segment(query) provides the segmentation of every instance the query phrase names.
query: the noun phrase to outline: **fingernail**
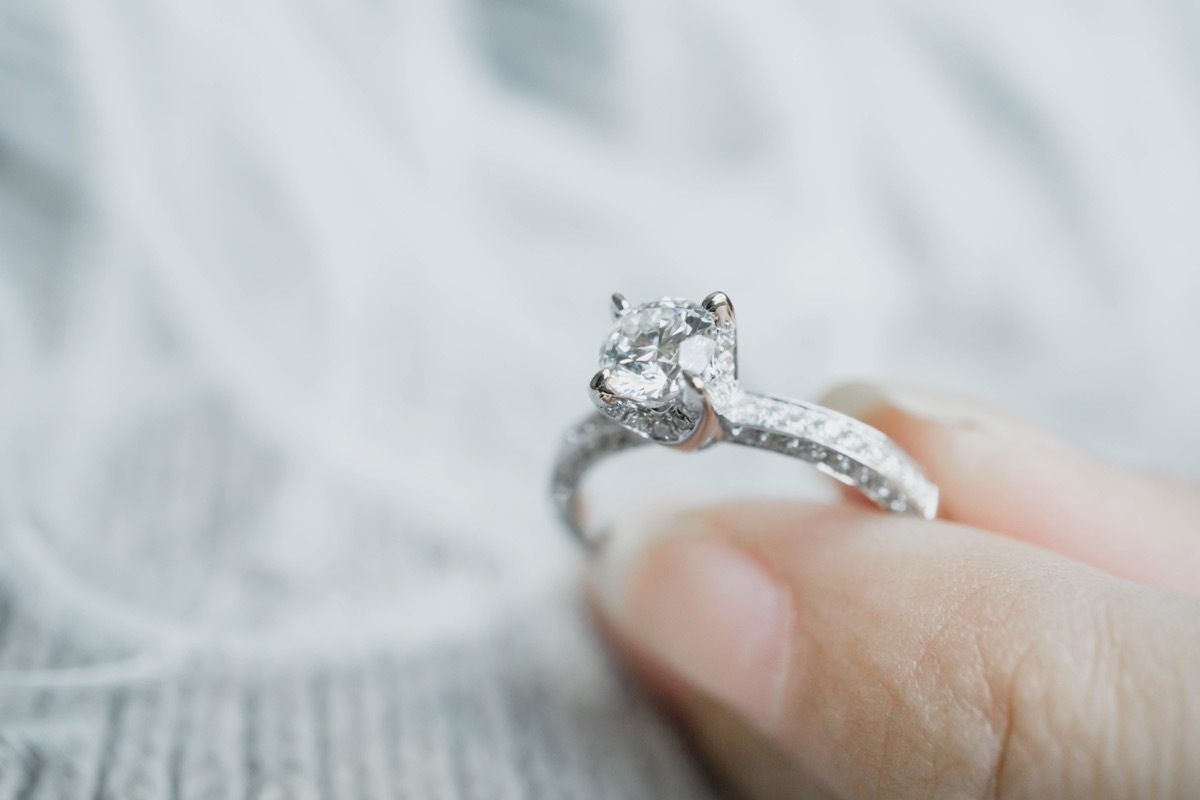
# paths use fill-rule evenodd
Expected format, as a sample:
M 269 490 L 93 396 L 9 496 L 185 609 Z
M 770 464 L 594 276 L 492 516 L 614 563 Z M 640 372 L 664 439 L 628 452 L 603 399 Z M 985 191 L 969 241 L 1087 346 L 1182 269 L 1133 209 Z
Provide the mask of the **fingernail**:
M 866 383 L 853 383 L 840 386 L 826 393 L 818 403 L 823 406 L 867 422 L 886 408 L 896 408 L 912 416 L 935 422 L 957 425 L 968 425 L 977 423 L 983 415 L 978 404 L 948 394 L 906 387 L 890 386 Z
M 644 523 L 618 533 L 609 549 L 598 561 L 595 576 L 602 608 L 619 630 L 697 688 L 734 709 L 755 724 L 769 730 L 775 718 L 789 650 L 792 608 L 789 594 L 758 560 L 720 537 L 705 533 L 695 519 L 676 518 Z

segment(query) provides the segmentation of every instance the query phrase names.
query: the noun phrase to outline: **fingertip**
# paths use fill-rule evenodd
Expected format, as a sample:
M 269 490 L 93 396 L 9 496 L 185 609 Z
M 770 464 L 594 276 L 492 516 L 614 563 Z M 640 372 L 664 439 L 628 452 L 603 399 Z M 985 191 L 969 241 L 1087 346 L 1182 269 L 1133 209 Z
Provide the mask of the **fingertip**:
M 778 684 L 784 673 L 791 623 L 790 594 L 762 562 L 710 528 L 712 517 L 690 514 L 657 520 L 654 529 L 642 524 L 616 534 L 611 551 L 598 558 L 594 574 L 601 610 L 615 629 L 700 691 L 730 706 L 755 724 L 769 728 L 777 710 Z
M 888 403 L 887 396 L 880 386 L 866 382 L 847 382 L 828 390 L 817 400 L 818 404 L 864 421 L 880 408 Z
M 1068 445 L 1066 441 L 1030 423 L 1006 409 L 969 394 L 902 383 L 874 383 L 865 381 L 844 383 L 827 391 L 817 403 L 873 425 L 885 424 L 896 413 L 913 420 L 946 428 L 977 432 L 1010 434 L 1039 439 L 1048 444 Z
M 919 462 L 940 491 L 939 516 L 1027 541 L 1126 578 L 1190 594 L 1200 594 L 1200 550 L 1196 543 L 1194 518 L 1200 504 L 1194 487 L 1183 488 L 1102 462 L 1071 442 L 981 402 L 950 394 L 900 386 L 855 383 L 843 385 L 827 393 L 822 404 L 853 416 L 882 431 Z

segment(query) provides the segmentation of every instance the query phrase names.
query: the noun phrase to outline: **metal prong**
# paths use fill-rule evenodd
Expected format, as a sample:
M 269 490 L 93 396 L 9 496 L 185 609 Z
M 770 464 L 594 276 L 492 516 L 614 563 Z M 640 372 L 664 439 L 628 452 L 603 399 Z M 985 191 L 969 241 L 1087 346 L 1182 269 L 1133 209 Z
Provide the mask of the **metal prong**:
M 719 326 L 731 332 L 734 340 L 732 345 L 733 355 L 734 377 L 737 377 L 738 372 L 736 319 L 732 302 L 725 293 L 718 291 L 710 294 L 703 300 L 701 305 L 714 316 Z
M 702 302 L 701 306 L 714 315 L 719 325 L 723 326 L 731 326 L 735 324 L 735 316 L 732 302 L 725 293 L 717 291 L 708 295 Z
M 706 387 L 702 379 L 693 373 L 684 371 L 679 380 L 680 393 L 685 404 L 690 408 L 702 407 L 702 418 L 696 429 L 688 439 L 672 446 L 687 451 L 700 449 L 708 446 L 719 440 L 721 431 L 720 421 L 712 404 Z
M 598 407 L 602 407 L 613 400 L 617 396 L 608 386 L 608 380 L 612 371 L 608 368 L 603 368 L 594 374 L 589 383 L 589 393 L 593 401 Z
M 620 293 L 614 293 L 611 297 L 611 307 L 614 318 L 619 317 L 630 309 L 631 306 L 628 300 Z

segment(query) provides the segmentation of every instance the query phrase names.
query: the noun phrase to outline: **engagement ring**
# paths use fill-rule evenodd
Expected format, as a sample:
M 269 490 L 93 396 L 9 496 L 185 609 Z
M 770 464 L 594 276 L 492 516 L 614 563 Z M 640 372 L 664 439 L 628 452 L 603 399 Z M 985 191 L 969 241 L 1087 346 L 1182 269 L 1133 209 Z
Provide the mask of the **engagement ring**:
M 588 386 L 597 411 L 568 431 L 553 473 L 553 500 L 563 521 L 589 547 L 603 543 L 604 533 L 586 528 L 579 495 L 581 480 L 589 468 L 606 456 L 650 443 L 691 451 L 722 442 L 750 446 L 798 458 L 862 494 L 883 510 L 931 519 L 937 515 L 938 490 L 909 455 L 884 434 L 858 420 L 820 406 L 742 390 L 738 383 L 736 322 L 732 304 L 726 295 L 716 291 L 699 304 L 671 297 L 633 307 L 619 293 L 611 298 L 616 322 L 600 350 L 600 368 Z

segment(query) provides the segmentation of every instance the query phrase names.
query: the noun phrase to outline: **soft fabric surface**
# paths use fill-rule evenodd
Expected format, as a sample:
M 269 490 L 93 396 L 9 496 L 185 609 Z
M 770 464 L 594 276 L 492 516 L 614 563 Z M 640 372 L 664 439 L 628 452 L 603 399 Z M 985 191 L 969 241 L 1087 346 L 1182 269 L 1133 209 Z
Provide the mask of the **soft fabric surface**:
M 1200 220 L 1200 12 L 1180 3 L 830 3 L 771 0 L 465 0 L 461 3 L 15 2 L 0 10 L 0 797 L 148 796 L 702 797 L 702 781 L 663 724 L 609 666 L 587 630 L 573 585 L 581 556 L 554 523 L 544 491 L 559 430 L 582 413 L 613 289 L 635 300 L 725 290 L 739 307 L 743 380 L 753 388 L 807 398 L 838 379 L 870 377 L 942 385 L 1006 403 L 1120 461 L 1197 473 Z M 663 454 L 638 473 L 684 495 L 724 479 L 730 463 L 715 459 L 671 480 L 676 461 Z M 796 468 L 759 454 L 738 463 L 739 487 L 788 487 Z M 623 501 L 646 501 L 627 481 Z

